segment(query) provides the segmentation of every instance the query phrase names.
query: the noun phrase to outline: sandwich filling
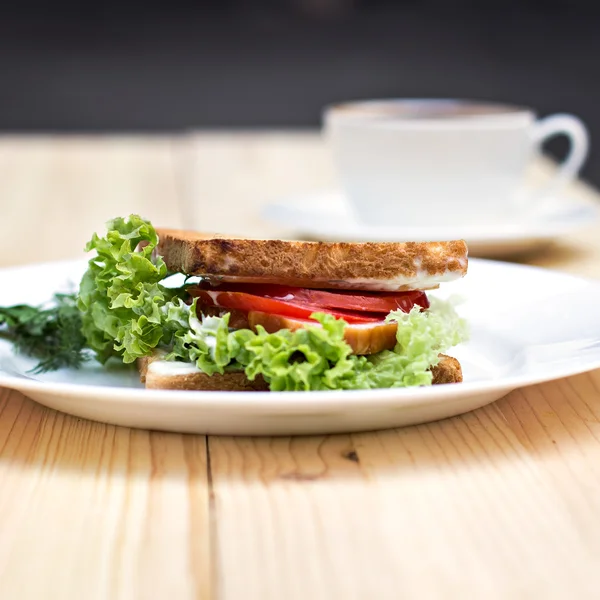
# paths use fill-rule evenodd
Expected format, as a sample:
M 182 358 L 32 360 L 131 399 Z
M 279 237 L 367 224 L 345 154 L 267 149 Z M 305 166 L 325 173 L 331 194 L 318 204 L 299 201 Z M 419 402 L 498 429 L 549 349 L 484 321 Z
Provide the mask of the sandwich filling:
M 116 357 L 127 363 L 161 352 L 166 360 L 178 363 L 177 369 L 195 368 L 209 375 L 242 370 L 250 381 L 262 376 L 273 390 L 365 389 L 383 387 L 400 387 L 432 384 L 431 368 L 437 365 L 440 354 L 466 339 L 466 325 L 450 304 L 428 296 L 423 290 L 391 291 L 314 289 L 280 284 L 260 284 L 240 281 L 215 284 L 215 278 L 172 285 L 166 263 L 155 251 L 158 241 L 157 233 L 149 222 L 133 215 L 128 219 L 115 219 L 108 224 L 109 231 L 104 238 L 94 235 L 86 249 L 96 251 L 81 282 L 78 305 L 82 312 L 84 336 L 100 362 Z
M 198 313 L 220 316 L 233 311 L 230 327 L 242 329 L 246 327 L 256 331 L 259 325 L 271 334 L 286 328 L 292 331 L 310 326 L 321 326 L 310 316 L 316 313 L 323 313 L 345 321 L 344 338 L 355 354 L 365 355 L 393 349 L 396 343 L 396 325 L 384 321 L 388 314 L 397 310 L 407 313 L 416 307 L 422 310 L 429 308 L 430 302 L 423 291 L 397 292 L 376 292 L 310 289 L 279 285 L 233 284 L 227 283 L 216 286 L 203 282 L 188 289 L 190 296 L 197 299 L 197 309 Z
M 382 320 L 381 316 L 398 309 L 408 312 L 416 305 L 425 309 L 430 306 L 426 294 L 421 291 L 397 292 L 369 292 L 310 289 L 278 285 L 226 284 L 215 286 L 206 283 L 189 288 L 189 294 L 198 298 L 201 304 L 245 311 L 257 311 L 307 319 L 314 312 L 325 311 L 350 323 L 362 323 Z

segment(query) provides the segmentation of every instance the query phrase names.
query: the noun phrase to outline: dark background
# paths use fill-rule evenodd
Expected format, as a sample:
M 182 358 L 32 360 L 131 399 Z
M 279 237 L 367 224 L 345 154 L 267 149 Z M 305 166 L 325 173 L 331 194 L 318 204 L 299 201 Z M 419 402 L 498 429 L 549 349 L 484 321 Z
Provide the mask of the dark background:
M 594 140 L 600 140 L 600 2 L 588 0 L 503 1 L 427 0 L 229 0 L 205 2 L 147 2 L 141 5 L 112 0 L 88 4 L 83 2 L 24 0 L 17 5 L 4 3 L 0 9 L 0 130 L 25 132 L 42 131 L 164 131 L 200 127 L 317 127 L 322 105 L 340 100 L 373 97 L 407 96 L 466 97 L 506 101 L 535 107 L 541 115 L 562 111 L 576 113 L 586 121 L 592 134 L 592 154 L 583 174 L 600 185 L 600 152 L 594 152 Z M 565 151 L 566 143 L 555 142 L 550 149 L 559 154 Z

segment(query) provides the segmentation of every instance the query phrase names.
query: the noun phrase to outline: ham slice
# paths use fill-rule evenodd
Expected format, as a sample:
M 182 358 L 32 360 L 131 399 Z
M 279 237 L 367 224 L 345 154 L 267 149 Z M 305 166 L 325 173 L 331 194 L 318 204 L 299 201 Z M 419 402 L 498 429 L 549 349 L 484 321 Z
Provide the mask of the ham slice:
M 344 339 L 350 346 L 355 354 L 362 355 L 374 354 L 384 350 L 392 350 L 396 343 L 397 324 L 383 321 L 370 323 L 348 324 L 344 331 Z M 282 329 L 288 329 L 292 331 L 309 326 L 320 326 L 320 324 L 312 320 L 299 319 L 280 315 L 269 314 L 255 311 L 250 311 L 247 316 L 250 327 L 255 330 L 257 325 L 262 325 L 267 332 L 273 333 Z

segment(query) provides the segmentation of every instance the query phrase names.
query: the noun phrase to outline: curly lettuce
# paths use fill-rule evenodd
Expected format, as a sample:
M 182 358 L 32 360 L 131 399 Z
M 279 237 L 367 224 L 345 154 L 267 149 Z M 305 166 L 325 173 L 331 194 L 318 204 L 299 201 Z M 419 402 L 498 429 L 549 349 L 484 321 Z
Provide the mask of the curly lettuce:
M 398 310 L 390 313 L 385 321 L 397 323 L 396 344 L 394 349 L 380 352 L 367 358 L 357 358 L 356 377 L 346 389 L 358 389 L 389 388 L 432 385 L 431 368 L 439 363 L 439 354 L 444 353 L 454 346 L 468 340 L 468 330 L 466 322 L 458 315 L 451 301 L 443 301 L 436 298 L 430 298 L 431 307 L 426 311 L 421 311 L 417 306 L 407 313 Z
M 260 374 L 269 382 L 272 390 L 283 391 L 342 389 L 368 389 L 432 385 L 431 368 L 439 363 L 438 355 L 468 338 L 466 322 L 458 316 L 451 303 L 432 298 L 431 308 L 425 312 L 415 306 L 408 314 L 398 310 L 389 314 L 386 320 L 398 323 L 397 342 L 394 350 L 383 351 L 369 357 L 352 355 L 350 346 L 344 341 L 343 334 L 346 323 L 329 315 L 317 314 L 312 315 L 321 325 L 291 332 L 284 330 L 269 335 L 260 327 L 256 336 L 246 345 L 253 358 L 246 368 L 246 373 L 250 380 Z
M 320 325 L 292 331 L 285 329 L 272 334 L 259 325 L 256 332 L 247 329 L 229 330 L 229 314 L 219 317 L 198 315 L 194 304 L 187 308 L 188 329 L 179 331 L 175 336 L 173 350 L 166 358 L 194 363 L 197 368 L 210 375 L 235 370 L 244 370 L 250 381 L 261 375 L 270 385 L 272 391 L 286 391 L 340 389 L 342 380 L 351 378 L 354 361 L 350 347 L 343 339 L 345 322 L 326 314 L 319 313 L 313 315 Z
M 248 378 L 253 381 L 258 375 L 262 375 L 273 391 L 298 391 L 338 389 L 344 387 L 343 382 L 352 378 L 355 359 L 351 354 L 351 348 L 344 340 L 345 322 L 325 313 L 315 313 L 310 317 L 318 321 L 319 325 L 293 331 L 281 330 L 275 333 L 267 333 L 262 326 L 258 326 L 256 335 L 246 343 L 246 347 L 251 359 L 244 369 Z
M 466 323 L 458 315 L 450 303 L 434 300 L 429 311 L 421 311 L 417 306 L 408 313 L 397 311 L 389 314 L 388 320 L 398 323 L 396 348 L 367 357 L 353 355 L 350 347 L 344 339 L 345 322 L 323 312 L 311 315 L 319 324 L 294 331 L 285 329 L 269 334 L 259 325 L 256 332 L 248 330 L 230 330 L 228 326 L 229 314 L 219 317 L 197 317 L 195 307 L 186 307 L 189 321 L 189 330 L 183 329 L 175 335 L 174 348 L 168 358 L 190 362 L 209 375 L 243 369 L 250 381 L 261 375 L 269 384 L 271 391 L 304 391 L 346 389 L 368 389 L 432 385 L 431 368 L 439 363 L 438 354 L 467 339 Z
M 78 307 L 82 313 L 82 331 L 88 345 L 96 354 L 99 361 L 103 363 L 113 356 L 119 357 L 126 363 L 134 362 L 138 358 L 149 354 L 160 345 L 169 344 L 174 333 L 179 329 L 177 321 L 169 320 L 169 305 L 179 292 L 160 285 L 168 273 L 164 261 L 159 257 L 153 258 L 153 252 L 158 242 L 158 237 L 152 225 L 137 215 L 131 215 L 128 220 L 117 218 L 107 224 L 108 232 L 104 238 L 94 234 L 85 251 L 96 250 L 96 255 L 89 261 L 88 268 L 80 283 Z
M 201 370 L 210 376 L 216 373 L 222 374 L 228 371 L 242 370 L 248 362 L 249 354 L 245 347 L 248 340 L 254 337 L 255 333 L 248 329 L 234 330 L 229 330 L 229 312 L 222 317 L 206 316 L 198 316 L 196 308 L 196 299 L 190 307 L 181 302 L 173 312 L 187 326 L 181 328 L 174 336 L 173 349 L 167 357 L 168 360 L 180 360 L 193 363 Z

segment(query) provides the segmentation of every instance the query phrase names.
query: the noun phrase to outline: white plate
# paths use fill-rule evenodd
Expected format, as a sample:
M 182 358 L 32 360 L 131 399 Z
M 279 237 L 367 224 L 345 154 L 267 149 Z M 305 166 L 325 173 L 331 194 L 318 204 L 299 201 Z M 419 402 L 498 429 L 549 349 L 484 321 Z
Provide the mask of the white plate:
M 342 193 L 337 191 L 321 191 L 288 198 L 265 206 L 262 211 L 263 218 L 278 225 L 294 231 L 305 238 L 332 241 L 438 241 L 452 239 L 466 239 L 471 256 L 491 257 L 496 258 L 514 255 L 536 249 L 559 237 L 592 225 L 600 218 L 600 206 L 586 203 L 576 203 L 570 198 L 558 196 L 547 199 L 541 209 L 510 223 L 491 223 L 487 226 L 477 225 L 454 227 L 403 227 L 399 225 L 375 227 L 362 224 L 355 218 Z
M 274 393 L 156 391 L 142 389 L 135 372 L 119 366 L 107 370 L 91 363 L 80 371 L 67 370 L 41 375 L 28 372 L 35 362 L 14 355 L 9 344 L 0 342 L 0 385 L 18 390 L 46 406 L 81 417 L 121 425 L 143 428 L 212 434 L 301 434 L 343 432 L 401 426 L 453 416 L 485 405 L 522 386 L 555 379 L 600 367 L 600 284 L 541 269 L 472 259 L 467 277 L 460 281 L 446 285 L 439 295 L 458 294 L 466 299 L 460 310 L 470 320 L 472 340 L 451 352 L 463 363 L 465 383 L 419 388 L 344 392 Z M 19 302 L 36 303 L 44 301 L 56 290 L 61 291 L 78 281 L 86 265 L 80 262 L 66 262 L 0 270 L 0 307 Z

